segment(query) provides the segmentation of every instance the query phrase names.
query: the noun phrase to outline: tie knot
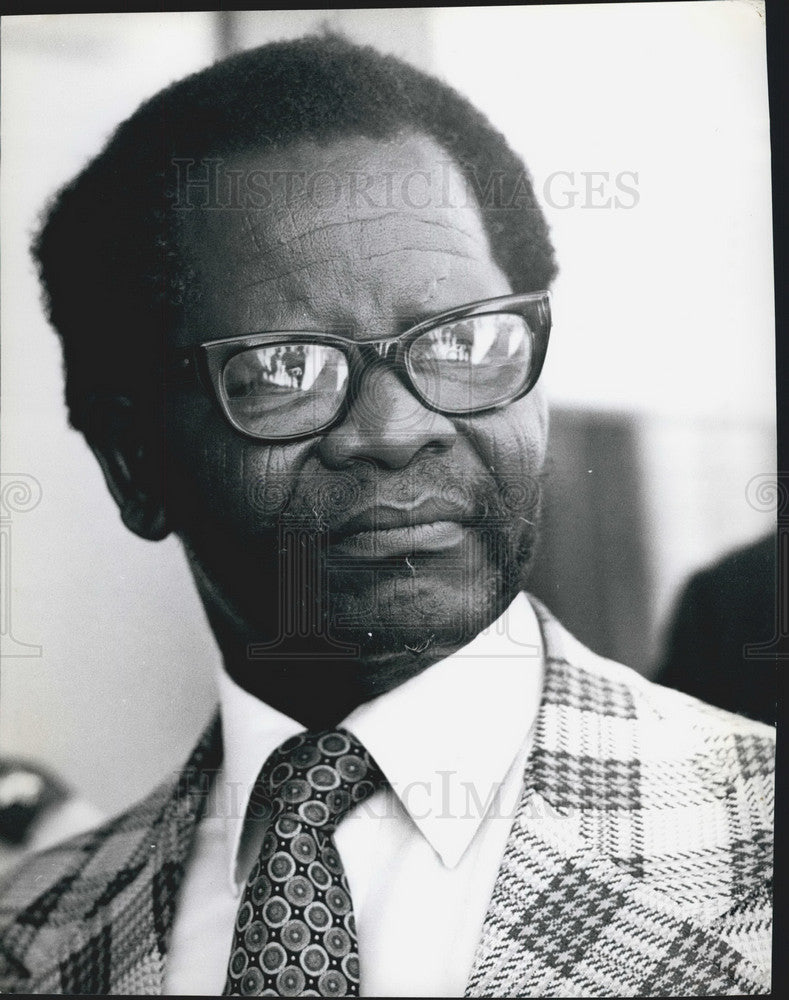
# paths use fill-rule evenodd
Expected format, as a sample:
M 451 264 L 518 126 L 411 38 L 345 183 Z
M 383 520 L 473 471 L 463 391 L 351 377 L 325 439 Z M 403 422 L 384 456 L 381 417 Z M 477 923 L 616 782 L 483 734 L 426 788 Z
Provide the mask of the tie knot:
M 351 808 L 369 798 L 385 781 L 377 764 L 361 743 L 349 731 L 338 729 L 318 732 L 306 732 L 287 740 L 270 755 L 261 772 L 259 786 L 262 793 L 272 803 L 274 814 L 293 813 L 303 822 L 314 827 L 335 828 Z

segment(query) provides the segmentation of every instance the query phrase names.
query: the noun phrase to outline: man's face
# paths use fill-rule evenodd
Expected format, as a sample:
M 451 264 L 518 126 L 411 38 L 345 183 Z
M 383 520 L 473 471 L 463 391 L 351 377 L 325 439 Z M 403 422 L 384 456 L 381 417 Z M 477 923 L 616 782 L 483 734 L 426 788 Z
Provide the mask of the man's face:
M 423 408 L 391 369 L 378 365 L 366 370 L 345 418 L 321 436 L 274 445 L 247 439 L 231 427 L 208 395 L 190 387 L 168 397 L 168 514 L 184 541 L 212 624 L 246 642 L 274 642 L 274 651 L 340 641 L 369 663 L 430 657 L 465 642 L 498 615 L 520 586 L 533 543 L 546 429 L 544 405 L 539 389 L 503 409 L 468 418 L 450 418 Z M 385 142 L 352 136 L 321 147 L 304 143 L 280 151 L 245 155 L 225 164 L 228 176 L 241 177 L 242 196 L 232 208 L 191 211 L 183 216 L 183 242 L 195 268 L 198 295 L 191 297 L 175 341 L 178 347 L 263 331 L 342 331 L 356 340 L 383 339 L 435 314 L 473 301 L 508 294 L 512 288 L 493 259 L 480 216 L 458 170 L 431 139 L 413 136 Z M 273 203 L 257 209 L 242 192 L 267 188 Z

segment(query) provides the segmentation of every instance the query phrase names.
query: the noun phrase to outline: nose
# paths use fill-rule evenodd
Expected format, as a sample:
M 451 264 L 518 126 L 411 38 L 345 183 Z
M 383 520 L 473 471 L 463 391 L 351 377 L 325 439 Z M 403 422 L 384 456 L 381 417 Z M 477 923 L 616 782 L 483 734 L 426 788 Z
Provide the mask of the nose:
M 329 467 L 343 468 L 359 460 L 373 461 L 380 466 L 393 469 L 403 468 L 424 449 L 445 452 L 451 449 L 457 437 L 457 429 L 447 417 L 426 408 L 406 387 L 392 370 L 380 365 L 366 370 L 346 417 L 321 439 L 319 449 L 322 458 Z

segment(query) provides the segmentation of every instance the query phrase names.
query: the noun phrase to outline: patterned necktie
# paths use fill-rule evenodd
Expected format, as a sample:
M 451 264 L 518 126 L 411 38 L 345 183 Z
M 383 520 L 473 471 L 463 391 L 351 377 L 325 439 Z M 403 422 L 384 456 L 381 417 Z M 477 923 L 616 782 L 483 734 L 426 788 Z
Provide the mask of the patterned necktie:
M 369 798 L 385 781 L 375 761 L 350 732 L 341 729 L 314 733 L 307 732 L 286 741 L 266 760 L 251 798 L 248 814 L 269 822 L 259 855 L 248 878 L 237 915 L 224 995 L 258 996 L 262 995 L 343 997 L 359 995 L 359 965 L 356 930 L 350 894 L 343 866 L 333 841 L 333 832 L 351 808 Z

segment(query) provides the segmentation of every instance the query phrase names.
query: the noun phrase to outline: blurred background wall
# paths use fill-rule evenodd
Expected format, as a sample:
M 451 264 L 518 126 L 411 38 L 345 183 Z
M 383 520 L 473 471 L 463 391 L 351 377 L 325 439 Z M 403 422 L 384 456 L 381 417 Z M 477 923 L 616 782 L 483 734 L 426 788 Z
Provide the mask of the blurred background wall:
M 0 683 L 0 750 L 50 766 L 82 796 L 111 812 L 141 795 L 185 756 L 213 706 L 216 650 L 175 539 L 146 544 L 125 531 L 85 443 L 65 426 L 58 345 L 42 314 L 27 245 L 41 205 L 92 155 L 118 122 L 160 87 L 232 51 L 328 25 L 445 78 L 484 110 L 526 160 L 552 229 L 561 271 L 554 288 L 555 326 L 544 377 L 553 408 L 546 528 L 533 590 L 592 648 L 651 673 L 676 593 L 693 569 L 773 528 L 775 511 L 757 490 L 775 470 L 769 147 L 763 16 L 758 4 L 712 2 L 539 7 L 18 16 L 2 22 L 2 495 L 3 655 Z

